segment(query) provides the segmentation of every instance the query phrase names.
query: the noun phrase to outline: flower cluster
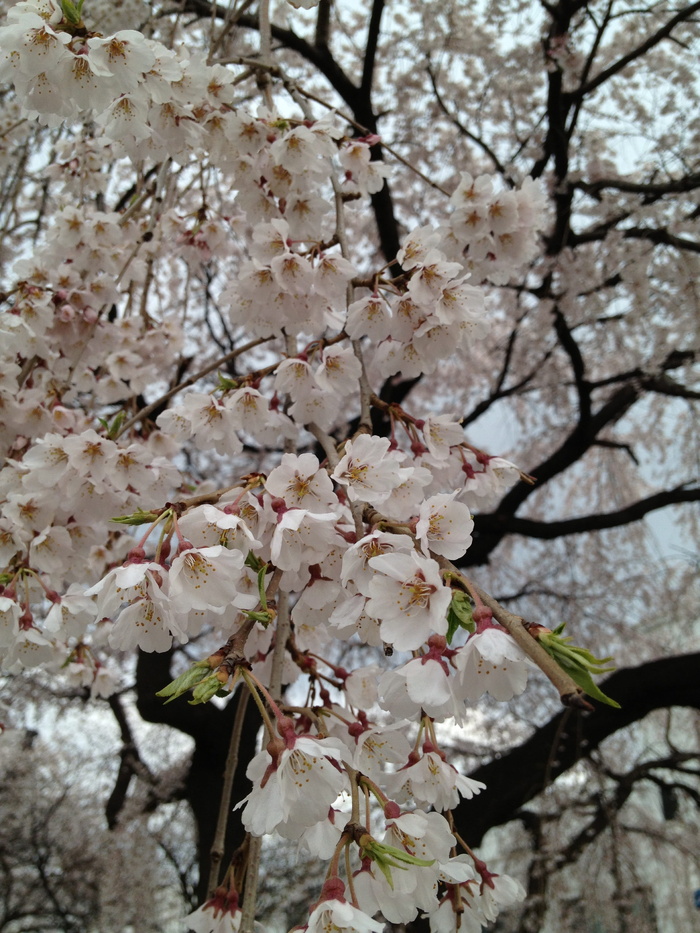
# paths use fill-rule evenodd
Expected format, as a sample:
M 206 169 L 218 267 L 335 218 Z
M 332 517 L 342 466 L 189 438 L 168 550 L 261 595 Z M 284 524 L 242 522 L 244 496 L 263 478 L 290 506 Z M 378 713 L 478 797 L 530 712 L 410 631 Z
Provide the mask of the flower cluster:
M 463 176 L 444 227 L 419 227 L 406 235 L 393 265 L 365 274 L 366 257 L 351 256 L 344 216 L 381 188 L 390 169 L 372 156 L 376 136 L 348 137 L 339 117 L 273 109 L 272 98 L 253 113 L 237 105 L 237 72 L 126 28 L 104 36 L 90 25 L 114 21 L 109 10 L 97 8 L 87 27 L 68 0 L 26 0 L 13 6 L 0 35 L 0 80 L 11 81 L 25 114 L 52 125 L 86 119 L 91 138 L 77 155 L 70 140 L 59 139 L 49 175 L 64 187 L 41 246 L 15 263 L 12 282 L 2 294 L 0 392 L 4 464 L 0 470 L 0 654 L 5 672 L 41 666 L 75 686 L 105 696 L 117 687 L 117 659 L 131 651 L 166 652 L 176 644 L 214 639 L 219 646 L 162 691 L 171 700 L 190 690 L 198 703 L 245 680 L 267 711 L 268 740 L 246 769 L 253 789 L 239 805 L 250 834 L 276 833 L 335 863 L 341 847 L 351 848 L 350 901 L 335 873 L 304 927 L 378 932 L 375 912 L 403 924 L 425 911 L 435 931 L 450 929 L 455 890 L 479 925 L 521 893 L 460 848 L 445 813 L 484 789 L 447 762 L 436 723 L 463 723 L 468 707 L 486 692 L 499 701 L 521 694 L 527 679 L 527 657 L 453 569 L 472 544 L 473 511 L 486 508 L 522 478 L 516 466 L 470 445 L 457 416 L 429 410 L 423 418 L 381 399 L 383 381 L 431 374 L 450 354 L 469 354 L 488 329 L 483 281 L 502 282 L 531 258 L 542 216 L 540 191 L 530 179 L 513 191 L 497 191 L 490 179 Z M 218 360 L 170 299 L 149 290 L 155 271 L 168 266 L 173 295 L 205 277 L 214 261 L 231 263 L 227 283 L 212 300 L 231 348 Z M 236 891 L 227 888 L 189 917 L 193 929 L 238 929 L 240 914 Z M 138 166 L 132 199 L 114 211 L 102 210 L 112 165 L 129 166 Z M 389 671 L 372 664 L 349 672 L 336 661 L 347 643 L 399 654 Z M 228 214 L 203 201 L 191 210 L 201 163 L 231 191 Z M 307 678 L 310 705 L 290 716 L 267 691 L 275 669 L 279 685 Z M 205 472 L 223 463 L 221 488 Z M 372 433 L 372 414 L 387 428 Z M 370 814 L 370 796 L 382 812 Z

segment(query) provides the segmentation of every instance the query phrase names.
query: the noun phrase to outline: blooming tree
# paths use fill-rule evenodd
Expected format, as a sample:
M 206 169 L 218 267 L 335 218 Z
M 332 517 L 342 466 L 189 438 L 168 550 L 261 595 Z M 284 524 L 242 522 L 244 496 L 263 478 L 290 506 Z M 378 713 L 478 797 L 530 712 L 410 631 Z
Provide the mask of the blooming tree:
M 230 700 L 227 733 L 215 727 L 213 742 L 226 750 L 226 774 L 214 802 L 201 785 L 194 812 L 209 813 L 210 865 L 201 880 L 202 902 L 187 920 L 194 931 L 254 930 L 261 837 L 277 833 L 328 864 L 327 875 L 303 929 L 374 930 L 426 916 L 437 933 L 485 927 L 526 893 L 515 879 L 488 869 L 453 816 L 486 788 L 449 762 L 447 738 L 482 696 L 505 702 L 524 693 L 529 673 L 539 667 L 567 708 L 592 709 L 589 698 L 616 707 L 592 678 L 613 669 L 554 626 L 516 616 L 473 579 L 469 567 L 487 561 L 506 531 L 544 539 L 623 523 L 666 505 L 699 498 L 688 478 L 612 513 L 551 521 L 514 515 L 535 491 L 597 444 L 622 449 L 623 443 L 599 435 L 629 411 L 644 386 L 664 397 L 697 398 L 667 374 L 693 362 L 695 350 L 670 336 L 697 307 L 691 285 L 696 241 L 640 222 L 617 229 L 634 211 L 611 201 L 610 191 L 642 198 L 641 213 L 665 213 L 664 195 L 698 188 L 697 172 L 647 185 L 607 178 L 603 154 L 594 183 L 575 177 L 560 152 L 562 126 L 572 136 L 581 110 L 576 89 L 594 90 L 623 66 L 593 62 L 614 7 L 587 20 L 582 3 L 560 2 L 544 42 L 549 89 L 566 115 L 544 140 L 532 131 L 507 163 L 450 110 L 444 87 L 467 80 L 453 60 L 439 68 L 427 47 L 424 71 L 448 122 L 483 151 L 492 171 L 428 171 L 420 148 L 408 158 L 414 202 L 400 234 L 390 187 L 394 172 L 370 101 L 382 3 L 374 5 L 359 89 L 328 52 L 331 3 L 320 2 L 313 45 L 275 24 L 293 11 L 187 2 L 177 10 L 65 0 L 26 0 L 9 7 L 0 35 L 0 79 L 13 87 L 4 100 L 2 156 L 10 161 L 24 150 L 28 180 L 7 202 L 0 388 L 6 461 L 2 468 L 0 646 L 7 674 L 38 673 L 98 698 L 115 698 L 135 671 L 142 712 L 164 703 L 158 717 L 201 739 L 214 698 Z M 688 306 L 627 378 L 587 372 L 581 346 L 595 343 L 599 317 L 631 316 L 645 273 L 647 242 L 681 251 Z M 553 388 L 547 418 L 557 422 L 557 392 L 577 397 L 579 420 L 568 438 L 529 475 L 484 442 L 470 443 L 464 427 L 503 397 L 545 389 L 538 372 L 551 356 L 568 361 L 574 379 Z M 497 381 L 481 409 L 462 419 L 446 383 L 477 379 L 514 318 Z M 543 314 L 552 321 L 556 345 L 537 350 L 520 381 L 510 383 L 511 362 L 523 353 L 518 327 Z M 611 215 L 575 235 L 570 228 L 580 194 L 605 203 Z M 572 259 L 570 244 L 604 241 L 610 233 L 621 272 L 593 253 Z M 578 61 L 566 41 L 578 13 L 581 35 L 596 34 L 589 59 Z M 686 26 L 692 5 L 651 32 L 651 46 Z M 238 820 L 248 835 L 235 853 L 230 852 L 231 828 Z M 291 49 L 319 69 L 311 76 L 289 56 Z M 605 310 L 617 276 L 628 290 Z M 349 667 L 343 658 L 363 645 L 363 662 Z M 245 791 L 231 795 L 245 756 Z M 249 749 L 261 721 L 264 739 L 256 755 Z M 31 250 L 21 228 L 28 223 L 38 233 Z M 672 300 L 649 312 L 663 321 Z

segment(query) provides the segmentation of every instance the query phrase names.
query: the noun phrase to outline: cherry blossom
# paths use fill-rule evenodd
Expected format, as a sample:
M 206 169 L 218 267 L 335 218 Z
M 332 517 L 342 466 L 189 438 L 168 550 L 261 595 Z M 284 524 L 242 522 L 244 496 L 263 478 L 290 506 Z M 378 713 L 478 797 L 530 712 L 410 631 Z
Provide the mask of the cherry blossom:
M 221 544 L 211 547 L 184 549 L 172 562 L 168 576 L 170 599 L 196 610 L 210 610 L 218 614 L 223 612 L 231 605 L 238 605 L 238 583 L 244 563 L 244 555 L 238 550 L 230 550 Z
M 370 598 L 367 607 L 368 613 L 381 620 L 380 627 L 382 638 L 399 650 L 414 650 L 420 647 L 433 632 L 443 636 L 447 630 L 446 612 L 451 600 L 451 591 L 442 581 L 437 563 L 414 552 L 407 554 L 396 553 L 371 558 L 369 564 L 375 572 L 369 587 Z
M 410 745 L 404 733 L 405 720 L 399 720 L 386 726 L 373 725 L 362 728 L 352 727 L 355 746 L 352 762 L 354 767 L 363 773 L 381 782 L 385 777 L 387 766 L 396 766 L 406 761 L 410 753 Z
M 302 827 L 312 826 L 327 815 L 328 809 L 345 787 L 345 775 L 336 765 L 347 753 L 343 743 L 334 737 L 295 736 L 289 739 L 289 744 L 281 750 L 275 749 L 275 758 L 265 749 L 252 759 L 246 773 L 254 786 L 252 792 L 237 806 L 244 806 L 243 821 L 248 831 L 258 835 L 271 832 L 281 824 L 291 820 Z
M 238 933 L 242 916 L 237 893 L 220 888 L 216 890 L 213 897 L 208 900 L 185 918 L 189 930 L 193 933 Z M 262 933 L 262 927 L 256 923 L 256 933 Z
M 439 722 L 453 717 L 458 724 L 463 721 L 464 705 L 454 673 L 446 663 L 440 659 L 427 655 L 421 658 L 416 658 L 400 668 L 386 672 L 382 677 L 379 684 L 379 690 L 383 706 L 396 716 L 407 719 L 414 719 L 420 715 L 421 710 Z
M 330 929 L 338 932 L 345 931 L 349 933 L 381 933 L 384 927 L 383 923 L 372 919 L 372 917 L 354 907 L 343 898 L 342 900 L 335 898 L 321 901 L 310 914 L 307 925 L 308 933 L 325 933 Z
M 432 750 L 428 744 L 424 749 L 424 754 L 413 763 L 399 770 L 387 778 L 387 787 L 393 798 L 400 803 L 412 800 L 422 806 L 432 807 L 441 811 L 453 809 L 458 805 L 460 798 L 470 799 L 486 787 L 483 783 L 466 777 L 460 774 L 453 765 L 449 764 L 437 750 Z
M 471 533 L 474 523 L 467 507 L 462 503 L 455 501 L 456 492 L 451 494 L 439 494 L 424 500 L 420 505 L 419 518 L 416 527 L 416 535 L 426 552 L 430 551 L 452 559 L 459 558 L 465 553 L 471 542 Z
M 332 477 L 339 483 L 347 487 L 350 498 L 378 505 L 387 499 L 393 489 L 401 484 L 406 475 L 406 471 L 401 469 L 397 460 L 388 454 L 390 445 L 389 439 L 362 434 L 353 440 L 347 442 L 344 455 L 332 473 Z
M 506 632 L 498 628 L 492 627 L 471 636 L 465 646 L 457 651 L 453 661 L 462 674 L 464 695 L 471 700 L 475 700 L 487 692 L 497 700 L 508 700 L 524 691 L 527 679 L 527 664 L 526 657 L 520 648 Z
M 320 469 L 319 460 L 312 454 L 303 454 L 299 456 L 292 454 L 284 454 L 279 466 L 272 470 L 264 486 L 272 495 L 283 499 L 288 508 L 305 508 L 313 511 L 328 512 L 337 502 L 331 481 L 327 473 Z
M 172 645 L 172 634 L 184 642 L 187 638 L 182 628 L 183 620 L 169 600 L 166 592 L 163 588 L 167 581 L 161 566 L 152 562 L 128 564 L 110 571 L 100 582 L 86 591 L 85 596 L 97 596 L 96 605 L 97 617 L 113 617 L 114 625 L 110 634 L 110 643 L 123 651 L 137 646 L 147 651 L 165 651 Z
M 326 550 L 338 543 L 338 536 L 332 524 L 339 518 L 333 513 L 316 513 L 307 509 L 293 508 L 286 511 L 280 516 L 272 536 L 270 551 L 273 562 L 282 570 L 299 570 L 304 562 L 319 562 Z

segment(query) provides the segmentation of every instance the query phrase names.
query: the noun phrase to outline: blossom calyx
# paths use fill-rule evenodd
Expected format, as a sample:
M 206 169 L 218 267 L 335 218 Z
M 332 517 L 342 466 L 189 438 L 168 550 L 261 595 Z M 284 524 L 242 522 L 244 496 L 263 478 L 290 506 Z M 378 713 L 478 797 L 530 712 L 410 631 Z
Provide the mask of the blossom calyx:
M 361 848 L 360 855 L 361 859 L 369 858 L 380 869 L 391 889 L 394 889 L 393 879 L 391 873 L 391 868 L 396 868 L 404 870 L 410 865 L 428 867 L 434 864 L 435 859 L 425 860 L 409 854 L 404 850 L 378 841 L 368 833 L 364 833 L 358 841 Z
M 596 658 L 590 651 L 570 644 L 571 637 L 561 637 L 565 627 L 565 623 L 561 623 L 552 633 L 542 628 L 534 634 L 535 638 L 557 663 L 589 696 L 618 709 L 620 705 L 601 691 L 594 682 L 591 675 L 597 675 L 613 671 L 617 668 L 604 666 L 613 659 L 609 657 L 601 659 Z

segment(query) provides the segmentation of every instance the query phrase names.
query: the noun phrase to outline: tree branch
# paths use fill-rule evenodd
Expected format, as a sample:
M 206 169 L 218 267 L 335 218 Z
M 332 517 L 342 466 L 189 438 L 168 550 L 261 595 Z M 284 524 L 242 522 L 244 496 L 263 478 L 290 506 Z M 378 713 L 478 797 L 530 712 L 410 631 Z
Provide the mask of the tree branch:
M 330 37 L 330 22 L 331 0 L 319 0 L 315 37 L 315 44 L 318 49 L 328 49 Z
M 634 374 L 590 417 L 584 430 L 577 424 L 557 449 L 538 465 L 527 471 L 537 479 L 537 486 L 519 483 L 505 495 L 494 512 L 475 516 L 474 542 L 462 560 L 458 562 L 461 567 L 473 566 L 487 562 L 492 552 L 506 535 L 510 533 L 515 514 L 535 489 L 541 489 L 543 485 L 578 461 L 597 441 L 599 433 L 606 427 L 619 421 L 642 396 L 647 389 L 642 378 Z M 661 374 L 695 358 L 694 351 L 674 350 L 669 353 L 659 368 Z
M 700 253 L 700 242 L 677 236 L 664 229 L 640 227 L 633 227 L 629 228 L 620 228 L 619 231 L 625 239 L 639 239 L 646 240 L 656 245 L 667 245 L 682 250 Z M 617 223 L 628 218 L 629 212 L 579 234 L 571 233 L 568 244 L 572 247 L 591 242 L 599 242 L 605 239 L 609 232 L 616 227 Z
M 631 51 L 598 74 L 595 78 L 579 88 L 569 96 L 572 98 L 585 97 L 605 82 L 622 71 L 629 64 L 643 55 L 660 42 L 669 37 L 674 28 L 680 23 L 688 19 L 700 10 L 700 2 L 696 2 L 681 10 L 664 25 L 639 46 Z
M 598 792 L 595 796 L 596 811 L 591 819 L 555 858 L 557 868 L 575 861 L 589 844 L 610 825 L 610 813 L 619 813 L 639 781 L 648 780 L 662 787 L 669 786 L 650 772 L 658 769 L 673 770 L 681 762 L 694 759 L 697 755 L 674 752 L 666 758 L 643 762 L 620 776 L 604 768 L 605 775 L 617 783 L 612 800 L 607 800 Z M 688 791 L 691 797 L 695 795 L 693 789 L 680 785 L 671 785 Z
M 655 494 L 614 512 L 602 513 L 550 522 L 544 522 L 525 518 L 511 517 L 507 520 L 509 534 L 516 534 L 531 538 L 548 540 L 571 535 L 617 527 L 638 521 L 650 512 L 675 504 L 700 501 L 700 489 L 681 486 Z M 481 515 L 478 522 L 486 531 L 492 522 L 497 528 L 499 516 Z
M 700 653 L 656 660 L 639 666 L 618 671 L 601 684 L 602 689 L 621 703 L 621 710 L 599 705 L 593 715 L 570 710 L 562 712 L 536 731 L 528 740 L 518 747 L 472 772 L 468 777 L 485 782 L 487 788 L 479 794 L 478 802 L 462 802 L 455 811 L 455 821 L 459 832 L 467 837 L 471 844 L 478 845 L 489 828 L 509 822 L 521 807 L 540 793 L 555 779 L 593 751 L 609 736 L 644 718 L 652 710 L 674 706 L 686 706 L 700 710 L 700 680 L 697 676 Z
M 694 172 L 680 178 L 661 183 L 643 182 L 637 182 L 615 178 L 599 179 L 594 182 L 588 182 L 581 180 L 575 180 L 571 182 L 573 188 L 579 189 L 594 197 L 606 190 L 613 190 L 642 195 L 645 203 L 650 203 L 668 194 L 681 193 L 692 191 L 700 187 L 700 173 Z
M 512 180 L 508 175 L 504 166 L 490 146 L 480 137 L 468 130 L 462 123 L 459 118 L 450 112 L 437 86 L 437 77 L 433 70 L 432 65 L 429 61 L 426 69 L 431 81 L 436 100 L 441 110 L 454 126 L 460 134 L 474 143 L 488 156 L 497 171 L 512 184 Z
M 374 0 L 369 24 L 360 90 L 361 94 L 369 101 L 371 95 L 381 21 L 385 0 Z
M 138 711 L 145 720 L 168 725 L 193 737 L 195 746 L 183 790 L 183 795 L 191 807 L 198 829 L 197 847 L 199 862 L 198 896 L 201 902 L 206 899 L 210 852 L 213 846 L 230 737 L 242 691 L 238 691 L 222 711 L 211 703 L 191 706 L 183 700 L 166 704 L 154 693 L 172 679 L 170 671 L 172 652 L 150 653 L 139 651 L 136 686 Z M 241 748 L 245 749 L 245 765 L 254 752 L 260 720 L 255 704 L 249 704 L 245 714 L 241 739 Z M 223 863 L 243 841 L 244 834 L 239 811 L 229 814 L 224 850 Z

